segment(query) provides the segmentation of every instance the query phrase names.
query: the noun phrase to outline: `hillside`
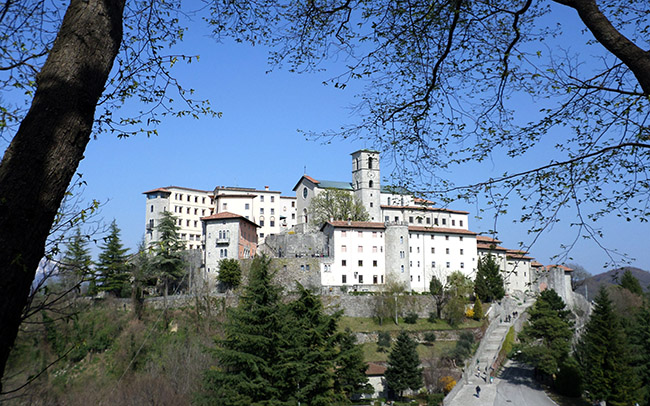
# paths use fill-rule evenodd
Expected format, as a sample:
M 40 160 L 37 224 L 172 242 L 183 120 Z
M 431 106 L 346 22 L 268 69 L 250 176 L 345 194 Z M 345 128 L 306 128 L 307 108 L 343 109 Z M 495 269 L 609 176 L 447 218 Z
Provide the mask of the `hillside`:
M 601 285 L 606 284 L 618 284 L 618 280 L 626 270 L 630 271 L 634 277 L 638 279 L 640 284 L 644 291 L 647 291 L 650 284 L 650 272 L 634 267 L 623 267 L 598 274 L 586 279 L 584 285 L 575 290 L 591 300 L 595 297 Z

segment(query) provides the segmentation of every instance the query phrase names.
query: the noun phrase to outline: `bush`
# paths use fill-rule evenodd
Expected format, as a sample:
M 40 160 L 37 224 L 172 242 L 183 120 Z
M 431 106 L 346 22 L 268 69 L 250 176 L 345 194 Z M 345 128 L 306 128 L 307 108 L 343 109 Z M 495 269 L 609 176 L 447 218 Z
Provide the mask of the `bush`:
M 390 348 L 391 342 L 391 337 L 389 332 L 387 331 L 383 331 L 378 333 L 378 339 L 377 343 L 378 347 L 378 351 L 386 351 Z
M 427 321 L 431 323 L 435 323 L 438 320 L 437 315 L 435 312 L 430 312 L 428 317 L 427 320 Z
M 416 323 L 418 319 L 418 315 L 414 312 L 409 312 L 404 318 L 404 322 L 408 324 L 416 324 Z
M 473 309 L 473 313 L 472 318 L 478 321 L 482 319 L 484 315 L 482 304 L 479 298 L 477 297 L 474 304 Z
M 448 394 L 455 386 L 457 382 L 455 381 L 453 377 L 449 376 L 444 376 L 440 378 L 440 382 L 442 383 L 445 394 Z
M 470 344 L 474 343 L 474 336 L 471 332 L 467 331 L 464 331 L 460 333 L 459 338 L 460 341 L 466 341 L 470 343 Z
M 578 363 L 574 358 L 570 357 L 565 359 L 560 366 L 555 382 L 555 386 L 558 392 L 563 395 L 576 398 L 580 397 L 582 393 L 582 378 Z
M 465 311 L 465 317 L 468 318 L 473 319 L 475 314 L 473 308 L 467 308 Z
M 436 340 L 436 336 L 434 332 L 428 332 L 424 334 L 424 340 L 425 340 L 427 344 L 433 344 Z

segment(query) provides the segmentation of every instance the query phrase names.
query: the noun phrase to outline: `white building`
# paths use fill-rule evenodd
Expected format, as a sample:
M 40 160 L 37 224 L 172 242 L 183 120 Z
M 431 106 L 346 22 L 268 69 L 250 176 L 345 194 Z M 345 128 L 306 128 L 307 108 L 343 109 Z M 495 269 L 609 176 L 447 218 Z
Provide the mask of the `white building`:
M 202 249 L 202 229 L 201 218 L 213 214 L 214 210 L 214 202 L 212 192 L 203 190 L 193 189 L 176 186 L 169 186 L 151 190 L 143 193 L 146 197 L 146 221 L 145 244 L 148 246 L 159 239 L 157 228 L 163 212 L 168 211 L 178 218 L 179 236 L 185 243 L 187 249 Z

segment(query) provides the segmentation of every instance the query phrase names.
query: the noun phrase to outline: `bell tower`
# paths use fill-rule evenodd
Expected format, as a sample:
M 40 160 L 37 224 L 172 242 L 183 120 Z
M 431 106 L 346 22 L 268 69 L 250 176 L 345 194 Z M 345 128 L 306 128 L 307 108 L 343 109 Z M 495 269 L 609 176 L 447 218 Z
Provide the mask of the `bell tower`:
M 379 151 L 363 149 L 352 153 L 352 177 L 353 189 L 355 197 L 361 201 L 369 215 L 369 221 L 377 222 L 381 222 L 380 191 L 380 178 Z

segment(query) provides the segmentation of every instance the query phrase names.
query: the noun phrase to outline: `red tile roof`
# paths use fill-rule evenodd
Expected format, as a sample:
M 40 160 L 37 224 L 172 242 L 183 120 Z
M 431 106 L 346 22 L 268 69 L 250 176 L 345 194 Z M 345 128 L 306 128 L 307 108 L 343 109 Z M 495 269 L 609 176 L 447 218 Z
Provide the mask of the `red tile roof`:
M 203 193 L 212 194 L 212 191 L 203 190 L 184 187 L 178 186 L 172 186 L 174 185 L 155 189 L 145 192 L 143 192 L 143 194 L 147 194 L 156 191 L 161 191 L 172 192 L 168 189 L 176 189 Z
M 543 268 L 543 265 L 540 263 L 536 261 L 532 261 L 531 266 L 534 267 L 539 267 Z
M 157 192 L 161 192 L 170 193 L 172 192 L 164 188 L 156 188 L 142 193 L 145 194 L 149 194 Z
M 384 223 L 375 222 L 353 221 L 347 222 L 349 221 L 330 221 L 325 223 L 321 229 L 328 224 L 332 225 L 333 227 L 340 228 L 356 228 L 385 229 Z
M 493 243 L 498 244 L 503 242 L 499 240 L 488 236 L 484 236 L 480 235 L 478 236 L 477 237 L 477 242 Z
M 433 211 L 450 213 L 459 214 L 469 214 L 469 212 L 449 209 L 423 206 L 401 206 L 385 205 L 381 205 L 381 208 L 394 209 L 403 209 L 417 211 Z
M 563 265 L 552 264 L 554 265 L 548 265 L 545 267 L 543 268 L 548 271 L 549 271 L 555 268 L 560 269 L 566 272 L 570 272 L 574 271 L 573 269 Z
M 258 225 L 251 221 L 247 219 L 243 216 L 229 212 L 221 212 L 209 216 L 203 217 L 202 216 L 201 221 L 221 220 L 228 219 L 237 219 L 245 221 L 250 223 L 257 227 L 259 227 Z
M 317 185 L 318 184 L 321 182 L 305 174 L 301 177 L 292 190 L 294 190 L 295 191 L 298 186 L 303 179 L 306 179 L 313 183 Z
M 408 229 L 410 231 L 415 231 L 432 233 L 451 234 L 456 234 L 471 235 L 475 237 L 476 233 L 468 230 L 463 229 L 449 228 L 445 228 L 432 226 L 426 227 L 428 226 L 409 226 Z
M 507 249 L 501 246 L 491 243 L 482 242 L 478 241 L 479 236 L 477 236 L 477 244 L 477 249 L 481 250 L 502 251 L 506 252 L 508 250 Z

